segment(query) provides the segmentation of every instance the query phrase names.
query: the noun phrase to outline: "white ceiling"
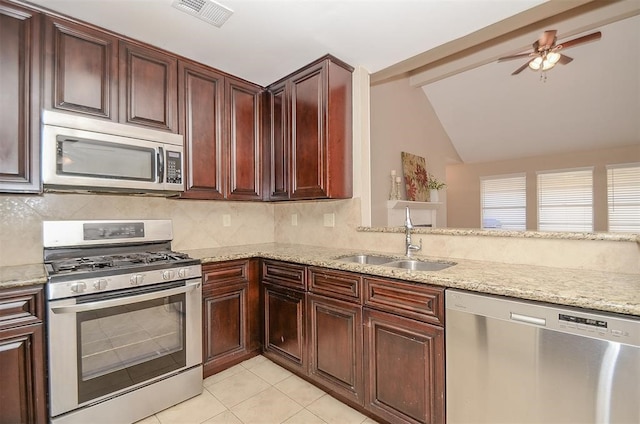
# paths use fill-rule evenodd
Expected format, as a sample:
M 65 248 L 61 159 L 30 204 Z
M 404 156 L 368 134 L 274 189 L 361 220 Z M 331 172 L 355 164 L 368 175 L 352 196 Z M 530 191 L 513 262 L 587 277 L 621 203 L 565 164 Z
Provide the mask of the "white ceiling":
M 27 0 L 33 3 L 171 51 L 264 86 L 268 85 L 329 52 L 353 66 L 361 66 L 373 73 L 422 52 L 475 31 L 544 2 L 544 0 L 262 0 L 218 0 L 219 3 L 233 10 L 233 14 L 221 28 L 217 28 L 172 7 L 172 0 Z
M 326 53 L 330 53 L 354 66 L 362 66 L 376 77 L 452 42 L 501 21 L 538 6 L 561 7 L 542 0 L 218 0 L 235 12 L 222 28 L 217 28 L 172 7 L 173 0 L 27 0 L 33 3 L 168 50 L 264 86 L 274 82 Z M 536 73 L 526 70 L 516 77 L 510 75 L 522 62 L 495 63 L 496 57 L 525 51 L 541 32 L 541 27 L 493 47 L 493 57 L 484 58 L 484 65 L 463 73 L 450 72 L 453 76 L 433 82 L 424 89 L 460 156 L 465 163 L 546 154 L 574 149 L 603 147 L 602 142 L 620 144 L 640 143 L 640 23 L 636 19 L 601 27 L 603 40 L 565 51 L 575 59 L 571 64 L 551 70 L 544 84 Z M 585 27 L 573 22 L 570 28 L 557 21 L 559 40 L 577 37 Z M 412 85 L 422 87 L 430 79 L 410 71 Z M 634 7 L 640 9 L 638 0 L 622 0 Z
M 559 65 L 547 72 L 547 81 L 540 81 L 541 73 L 526 69 L 516 77 L 509 74 L 525 63 L 526 59 L 492 63 L 428 84 L 423 88 L 463 162 L 482 162 L 638 144 L 638 156 L 629 160 L 637 160 L 640 155 L 640 15 L 568 37 L 570 39 L 598 30 L 602 32 L 602 40 L 577 46 L 562 52 L 575 60 L 566 66 Z M 563 30 L 561 22 L 556 29 Z M 506 49 L 503 54 L 512 53 Z

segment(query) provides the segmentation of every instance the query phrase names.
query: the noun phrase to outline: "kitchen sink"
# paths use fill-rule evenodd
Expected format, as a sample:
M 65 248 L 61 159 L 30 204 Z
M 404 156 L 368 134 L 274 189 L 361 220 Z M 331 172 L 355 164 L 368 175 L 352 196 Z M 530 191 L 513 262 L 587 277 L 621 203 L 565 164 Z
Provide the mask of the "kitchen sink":
M 338 258 L 338 260 L 346 262 L 350 262 L 354 263 L 376 265 L 380 265 L 396 260 L 392 257 L 379 256 L 371 255 L 361 254 L 359 255 L 355 255 Z
M 438 271 L 455 265 L 455 263 L 444 262 L 426 261 L 403 259 L 399 259 L 392 257 L 381 256 L 362 254 L 357 255 L 353 255 L 337 258 L 337 260 L 345 262 L 374 265 L 378 265 L 386 267 L 410 270 L 415 271 Z
M 436 262 L 428 261 L 406 260 L 400 260 L 382 264 L 383 266 L 416 271 L 437 271 L 448 268 L 456 264 L 454 263 Z

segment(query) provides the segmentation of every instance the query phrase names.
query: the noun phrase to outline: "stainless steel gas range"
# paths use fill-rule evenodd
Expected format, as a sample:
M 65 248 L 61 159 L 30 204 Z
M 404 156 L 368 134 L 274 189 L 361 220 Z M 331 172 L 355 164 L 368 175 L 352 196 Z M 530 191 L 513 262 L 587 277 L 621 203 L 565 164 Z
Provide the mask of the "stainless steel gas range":
M 50 405 L 51 423 L 124 423 L 136 421 L 198 394 L 202 391 L 201 307 L 202 274 L 200 262 L 184 254 L 171 250 L 172 230 L 171 220 L 138 220 L 134 221 L 47 221 L 43 223 L 44 261 L 48 276 L 47 292 Z

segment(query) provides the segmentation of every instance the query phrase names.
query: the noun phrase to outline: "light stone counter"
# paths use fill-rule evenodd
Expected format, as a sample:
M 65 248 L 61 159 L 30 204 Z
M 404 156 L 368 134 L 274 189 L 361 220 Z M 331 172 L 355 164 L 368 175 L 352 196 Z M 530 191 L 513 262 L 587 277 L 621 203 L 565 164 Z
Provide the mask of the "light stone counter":
M 402 270 L 388 267 L 341 262 L 335 258 L 358 253 L 376 254 L 376 252 L 361 250 L 332 249 L 314 246 L 278 244 L 258 244 L 250 245 L 184 251 L 195 258 L 201 259 L 203 264 L 238 259 L 257 257 L 331 268 L 442 286 L 469 290 L 473 291 L 598 310 L 640 316 L 640 275 L 524 265 L 455 259 L 456 265 L 443 270 L 431 272 Z M 0 267 L 0 289 L 43 284 L 47 283 L 43 264 L 17 266 Z M 429 258 L 435 260 L 450 261 L 446 258 Z M 390 254 L 377 253 L 386 257 Z
M 29 264 L 31 265 L 8 266 L 0 267 L 0 289 L 4 289 L 11 288 L 44 284 L 46 283 L 47 279 L 43 264 Z
M 379 266 L 340 262 L 336 258 L 358 253 L 377 254 L 363 250 L 344 250 L 302 245 L 260 244 L 254 245 L 185 251 L 190 255 L 206 263 L 255 257 L 279 260 L 388 277 L 419 283 L 424 283 L 479 292 L 611 312 L 640 316 L 640 275 L 557 268 L 526 265 L 519 265 L 456 259 L 457 264 L 444 270 L 430 272 L 405 270 Z M 451 261 L 445 258 L 429 258 L 434 260 Z M 388 254 L 376 253 L 383 256 L 391 256 Z

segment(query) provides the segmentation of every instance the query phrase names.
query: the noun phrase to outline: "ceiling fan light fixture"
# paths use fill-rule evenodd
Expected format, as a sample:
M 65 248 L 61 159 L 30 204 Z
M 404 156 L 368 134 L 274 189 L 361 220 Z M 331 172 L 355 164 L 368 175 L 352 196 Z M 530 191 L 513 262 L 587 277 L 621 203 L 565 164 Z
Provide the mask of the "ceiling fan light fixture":
M 546 56 L 546 60 L 553 64 L 554 65 L 559 61 L 561 56 L 559 53 L 555 52 L 551 51 L 553 52 L 549 52 Z
M 532 70 L 536 71 L 540 69 L 542 65 L 543 61 L 543 57 L 539 56 L 529 62 L 529 66 Z

